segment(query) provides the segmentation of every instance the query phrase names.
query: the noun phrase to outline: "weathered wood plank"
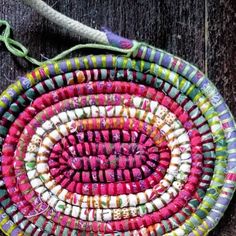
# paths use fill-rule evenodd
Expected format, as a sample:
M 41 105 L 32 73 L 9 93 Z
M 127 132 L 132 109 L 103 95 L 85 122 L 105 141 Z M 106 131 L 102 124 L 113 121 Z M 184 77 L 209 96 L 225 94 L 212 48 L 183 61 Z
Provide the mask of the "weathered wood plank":
M 235 1 L 231 0 L 225 1 L 219 1 L 215 0 L 213 1 L 209 1 L 207 6 L 208 10 L 209 33 L 208 46 L 208 65 L 209 69 L 208 73 L 210 78 L 216 85 L 227 102 L 232 112 L 236 115 L 236 104 L 235 106 L 236 98 L 236 80 L 235 76 L 236 40 L 235 14 L 236 6 Z

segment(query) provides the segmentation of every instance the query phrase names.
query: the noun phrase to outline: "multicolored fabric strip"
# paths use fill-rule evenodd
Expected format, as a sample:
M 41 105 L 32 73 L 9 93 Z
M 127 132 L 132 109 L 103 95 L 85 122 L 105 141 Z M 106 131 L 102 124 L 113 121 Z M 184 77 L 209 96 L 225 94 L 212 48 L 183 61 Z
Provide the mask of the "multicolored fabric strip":
M 167 235 L 171 236 L 192 235 L 206 235 L 219 222 L 233 195 L 236 183 L 236 135 L 235 122 L 223 99 L 214 86 L 198 69 L 184 61 L 158 49 L 147 46 L 142 46 L 129 57 L 110 55 L 89 56 L 67 60 L 37 68 L 9 87 L 0 97 L 0 144 L 1 148 L 0 215 L 0 224 L 2 231 L 8 235 L 90 235 L 141 236 Z

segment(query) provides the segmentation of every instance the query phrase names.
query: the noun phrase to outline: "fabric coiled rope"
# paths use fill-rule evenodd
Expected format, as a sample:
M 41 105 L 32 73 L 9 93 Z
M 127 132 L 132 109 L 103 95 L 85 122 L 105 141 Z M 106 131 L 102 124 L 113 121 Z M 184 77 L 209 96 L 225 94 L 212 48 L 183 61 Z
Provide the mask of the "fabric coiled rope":
M 216 88 L 200 70 L 181 59 L 161 50 L 137 41 L 125 39 L 108 32 L 104 32 L 109 43 L 102 48 L 121 54 L 92 55 L 63 60 L 59 60 L 75 49 L 79 49 L 83 47 L 98 48 L 98 44 L 79 45 L 46 62 L 40 62 L 29 57 L 27 49 L 9 37 L 10 27 L 5 21 L 0 22 L 7 27 L 0 38 L 14 55 L 23 57 L 40 66 L 11 85 L 0 96 L 0 146 L 1 150 L 0 213 L 0 227 L 6 235 L 112 235 L 116 236 L 129 235 L 166 235 L 171 236 L 192 235 L 205 235 L 216 226 L 230 202 L 234 192 L 236 183 L 236 132 L 234 119 L 223 99 Z M 39 8 L 49 8 L 41 1 L 28 1 L 28 5 L 37 2 Z M 62 22 L 55 16 L 56 23 Z M 81 29 L 79 24 L 77 31 Z

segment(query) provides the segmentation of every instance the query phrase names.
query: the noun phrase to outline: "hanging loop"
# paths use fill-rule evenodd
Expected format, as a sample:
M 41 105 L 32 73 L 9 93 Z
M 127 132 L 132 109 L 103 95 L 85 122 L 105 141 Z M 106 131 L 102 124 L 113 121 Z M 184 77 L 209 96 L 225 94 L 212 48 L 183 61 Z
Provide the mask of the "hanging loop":
M 74 51 L 86 48 L 97 49 L 101 49 L 110 51 L 118 53 L 125 54 L 129 57 L 132 53 L 136 52 L 141 45 L 143 43 L 140 43 L 136 41 L 132 41 L 132 47 L 128 48 L 129 49 L 119 48 L 115 46 L 100 44 L 79 44 L 62 52 L 56 56 L 51 59 L 49 59 L 45 61 L 39 61 L 36 59 L 28 55 L 28 49 L 23 45 L 21 43 L 10 38 L 11 28 L 8 22 L 4 20 L 0 20 L 0 27 L 3 26 L 5 27 L 0 35 L 0 42 L 3 42 L 8 50 L 15 56 L 24 58 L 33 64 L 40 66 L 50 63 L 53 63 L 62 59 Z
M 4 28 L 0 37 L 0 42 L 2 41 L 5 45 L 8 50 L 15 56 L 24 58 L 33 64 L 40 66 L 60 60 L 64 58 L 73 51 L 83 49 L 83 48 L 102 49 L 112 51 L 118 53 L 125 54 L 129 56 L 138 50 L 142 43 L 140 43 L 134 40 L 130 40 L 117 35 L 105 29 L 102 31 L 97 30 L 87 26 L 64 15 L 50 7 L 46 3 L 41 0 L 22 0 L 34 9 L 38 11 L 38 13 L 45 17 L 51 21 L 68 30 L 78 35 L 89 39 L 94 41 L 99 44 L 79 44 L 69 49 L 62 52 L 56 56 L 51 59 L 44 61 L 40 61 L 28 55 L 28 49 L 23 45 L 19 42 L 14 40 L 10 37 L 11 32 L 11 28 L 8 22 L 4 20 L 0 20 L 0 27 L 3 26 Z
M 10 34 L 11 30 L 10 26 L 8 22 L 4 20 L 0 20 L 0 27 L 5 27 L 3 30 L 1 35 L 0 36 L 0 42 L 3 42 L 8 50 L 14 55 L 18 57 L 26 57 L 28 54 L 28 49 L 25 47 L 20 43 L 10 38 Z

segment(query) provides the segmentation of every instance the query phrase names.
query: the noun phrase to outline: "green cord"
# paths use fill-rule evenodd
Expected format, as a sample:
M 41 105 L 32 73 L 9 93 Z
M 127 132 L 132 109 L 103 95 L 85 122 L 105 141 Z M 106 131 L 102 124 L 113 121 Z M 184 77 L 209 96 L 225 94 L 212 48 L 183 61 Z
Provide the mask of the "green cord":
M 133 47 L 130 49 L 122 49 L 108 45 L 98 44 L 90 43 L 92 44 L 79 44 L 69 49 L 62 52 L 56 56 L 51 59 L 44 61 L 38 61 L 37 59 L 33 58 L 28 55 L 29 52 L 27 48 L 19 42 L 12 39 L 10 37 L 11 28 L 9 23 L 8 22 L 4 20 L 0 20 L 0 27 L 5 25 L 5 29 L 3 31 L 2 36 L 0 33 L 0 42 L 3 42 L 8 50 L 9 51 L 14 55 L 18 57 L 24 58 L 31 63 L 40 66 L 58 61 L 64 58 L 69 54 L 72 52 L 77 50 L 86 48 L 107 50 L 124 54 L 129 57 L 130 55 L 136 51 L 140 47 L 142 43 L 136 42 L 138 41 L 133 41 Z
M 23 45 L 16 41 L 10 38 L 10 30 L 11 32 L 10 26 L 8 22 L 3 20 L 0 20 L 0 27 L 3 26 L 5 26 L 5 30 L 4 30 L 2 35 L 0 35 L 0 41 L 4 42 L 6 47 L 10 52 L 16 56 L 21 57 L 26 57 L 28 53 L 28 50 Z

